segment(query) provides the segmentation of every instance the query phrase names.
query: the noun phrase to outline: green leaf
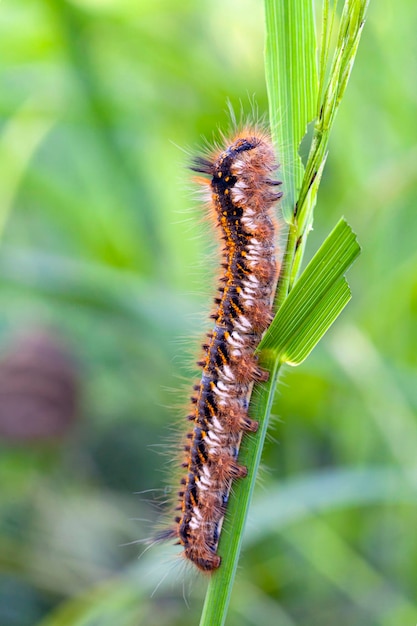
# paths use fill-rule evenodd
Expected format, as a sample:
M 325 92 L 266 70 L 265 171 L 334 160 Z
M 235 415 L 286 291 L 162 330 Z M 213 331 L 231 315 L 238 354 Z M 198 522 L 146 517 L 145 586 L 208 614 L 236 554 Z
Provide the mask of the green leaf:
M 317 92 L 316 40 L 313 7 L 311 0 L 265 0 L 266 18 L 266 46 L 265 55 L 266 73 L 270 112 L 271 130 L 274 142 L 279 147 L 285 194 L 282 204 L 283 215 L 287 222 L 291 221 L 298 191 L 300 187 L 304 170 L 298 152 L 298 148 L 305 133 L 309 122 L 314 118 L 316 110 Z
M 297 222 L 294 254 L 292 268 L 289 274 L 289 286 L 291 287 L 295 282 L 300 269 L 305 249 L 305 242 L 306 238 L 303 233 L 307 234 L 313 227 L 313 213 L 317 198 L 318 189 L 320 184 L 326 160 L 327 154 L 323 159 L 313 180 L 310 185 L 304 204 L 305 210 L 301 211 L 297 216 Z
M 259 351 L 266 350 L 275 352 L 282 361 L 295 365 L 303 361 L 335 320 L 350 298 L 349 288 L 343 276 L 344 273 L 360 253 L 360 247 L 352 230 L 343 218 L 332 231 L 308 265 L 278 312 L 259 346 Z
M 335 282 L 329 290 L 305 319 L 303 324 L 298 328 L 297 335 L 292 337 L 281 357 L 282 361 L 293 366 L 298 365 L 305 360 L 318 342 L 337 318 L 351 298 L 351 293 L 346 280 L 343 276 L 339 281 Z
M 317 113 L 312 142 L 297 202 L 296 210 L 289 234 L 289 244 L 292 249 L 297 241 L 297 253 L 292 260 L 286 257 L 287 267 L 284 273 L 289 274 L 288 285 L 289 292 L 298 274 L 306 243 L 306 236 L 313 220 L 313 213 L 318 189 L 317 178 L 321 176 L 327 156 L 327 150 L 330 133 L 340 104 L 343 97 L 356 55 L 365 20 L 369 0 L 346 0 L 340 22 L 337 42 L 329 68 L 327 68 L 332 30 L 334 24 L 337 1 L 333 3 L 333 9 L 329 17 L 329 0 L 324 0 L 323 19 L 319 71 L 319 97 L 317 103 Z

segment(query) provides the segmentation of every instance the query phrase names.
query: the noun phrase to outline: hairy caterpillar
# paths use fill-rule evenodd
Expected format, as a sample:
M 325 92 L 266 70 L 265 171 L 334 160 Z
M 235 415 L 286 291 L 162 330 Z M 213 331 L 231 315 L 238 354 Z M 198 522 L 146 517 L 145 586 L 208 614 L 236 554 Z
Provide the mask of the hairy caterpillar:
M 158 539 L 175 538 L 184 548 L 184 556 L 206 573 L 217 569 L 222 562 L 217 550 L 222 525 L 233 480 L 246 476 L 248 470 L 237 462 L 242 435 L 246 432 L 255 433 L 259 424 L 248 416 L 249 400 L 254 382 L 268 380 L 268 373 L 258 366 L 255 350 L 272 319 L 272 303 L 279 270 L 276 258 L 276 230 L 272 207 L 283 195 L 276 187 L 282 183 L 272 178 L 278 167 L 269 135 L 257 128 L 246 127 L 232 137 L 223 148 L 193 161 L 192 170 L 204 175 L 197 179 L 206 189 L 211 211 L 224 241 L 221 277 L 213 315 L 214 325 L 203 348 L 205 356 L 197 363 L 202 369 L 201 379 L 194 387 L 195 393 L 191 399 L 193 408 L 187 419 L 192 423 L 184 445 L 183 474 L 174 525 L 160 533 Z

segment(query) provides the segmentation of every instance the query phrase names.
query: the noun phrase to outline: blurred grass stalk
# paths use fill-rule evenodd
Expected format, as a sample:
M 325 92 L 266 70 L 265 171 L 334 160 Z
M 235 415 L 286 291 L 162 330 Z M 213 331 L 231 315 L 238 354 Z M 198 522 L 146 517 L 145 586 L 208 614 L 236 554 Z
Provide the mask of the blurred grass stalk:
M 0 161 L 2 165 L 2 170 L 0 176 L 0 238 L 2 238 L 16 194 L 31 158 L 53 126 L 54 120 L 47 118 L 38 112 L 39 103 L 32 97 L 26 101 L 14 114 L 2 129 L 0 136 Z
M 282 205 L 283 216 L 288 225 L 288 235 L 276 300 L 277 314 L 261 343 L 260 363 L 270 371 L 269 383 L 255 388 L 250 410 L 261 425 L 256 437 L 246 437 L 241 445 L 240 462 L 248 467 L 248 477 L 234 485 L 219 546 L 223 566 L 211 577 L 199 626 L 222 626 L 225 621 L 238 562 L 244 528 L 259 465 L 280 369 L 285 362 L 296 366 L 303 361 L 337 317 L 351 297 L 344 274 L 359 253 L 359 247 L 349 226 L 342 219 L 326 240 L 298 280 L 308 234 L 312 227 L 314 207 L 326 159 L 329 136 L 352 69 L 363 28 L 369 0 L 346 0 L 339 22 L 337 41 L 332 45 L 337 1 L 323 0 L 320 46 L 317 45 L 313 2 L 308 0 L 265 0 L 266 24 L 266 79 L 269 99 L 271 132 L 281 158 L 285 194 Z M 308 159 L 304 169 L 298 151 L 309 124 L 314 120 L 314 128 Z

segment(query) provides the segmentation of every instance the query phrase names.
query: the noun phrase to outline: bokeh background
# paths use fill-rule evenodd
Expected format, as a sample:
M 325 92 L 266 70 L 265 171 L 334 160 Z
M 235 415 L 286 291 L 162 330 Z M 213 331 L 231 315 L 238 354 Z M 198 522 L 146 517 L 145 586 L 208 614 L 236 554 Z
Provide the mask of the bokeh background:
M 254 94 L 261 114 L 267 110 L 263 70 L 263 9 L 261 0 L 212 0 L 203 4 L 186 0 L 3 0 L 0 7 L 0 618 L 1 626 L 112 625 L 124 626 L 197 624 L 206 584 L 179 566 L 170 545 L 146 551 L 139 541 L 150 535 L 160 514 L 170 467 L 164 452 L 188 392 L 181 391 L 192 370 L 190 358 L 204 318 L 215 264 L 212 244 L 186 170 L 188 155 L 229 125 L 228 102 L 249 112 Z M 336 121 L 308 252 L 310 256 L 343 213 L 357 233 L 364 252 L 349 274 L 354 300 L 304 365 L 285 372 L 275 405 L 276 421 L 264 454 L 264 470 L 256 494 L 227 624 L 303 626 L 398 626 L 417 622 L 417 251 L 416 189 L 417 185 L 417 4 L 413 1 L 373 1 L 347 94 Z

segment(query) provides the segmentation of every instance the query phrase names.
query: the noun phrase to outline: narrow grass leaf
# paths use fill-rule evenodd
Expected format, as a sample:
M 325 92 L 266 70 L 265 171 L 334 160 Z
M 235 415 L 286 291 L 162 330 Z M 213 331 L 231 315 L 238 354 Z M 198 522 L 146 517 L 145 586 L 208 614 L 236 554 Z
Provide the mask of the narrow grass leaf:
M 291 272 L 289 275 L 289 286 L 291 287 L 296 281 L 304 255 L 305 247 L 303 243 L 308 234 L 313 227 L 313 222 L 314 208 L 316 203 L 318 191 L 326 161 L 327 155 L 325 155 L 310 186 L 304 202 L 305 209 L 297 218 L 296 239 L 294 240 L 296 244 L 293 256 L 293 262 Z
M 326 156 L 330 133 L 338 109 L 346 88 L 355 59 L 366 16 L 368 5 L 368 0 L 346 0 L 340 22 L 336 47 L 330 65 L 328 76 L 326 69 L 330 52 L 330 42 L 334 19 L 335 4 L 330 17 L 327 0 L 324 5 L 320 60 L 319 98 L 317 104 L 317 119 L 315 125 L 312 143 L 298 200 L 297 211 L 298 228 L 297 233 L 298 239 L 304 235 L 306 227 L 311 223 L 318 185 L 315 190 L 314 198 L 311 197 L 311 187 L 318 173 L 323 167 Z M 304 239 L 301 247 L 305 246 Z
M 300 187 L 304 170 L 298 153 L 298 149 L 310 121 L 314 118 L 316 110 L 317 90 L 316 39 L 313 6 L 312 0 L 265 0 L 266 24 L 266 49 L 265 54 L 266 78 L 270 109 L 270 120 L 273 139 L 280 151 L 285 194 L 283 201 L 283 215 L 287 222 L 291 221 L 298 191 Z
M 351 293 L 346 280 L 343 276 L 324 294 L 323 298 L 319 301 L 314 309 L 310 311 L 310 315 L 306 317 L 302 326 L 297 329 L 297 334 L 292 337 L 281 356 L 281 360 L 292 366 L 298 365 L 304 361 L 322 337 L 334 322 L 347 304 L 351 298 Z
M 341 280 L 344 273 L 360 253 L 360 247 L 352 230 L 345 220 L 341 219 L 322 245 L 308 265 L 278 312 L 259 346 L 259 350 L 272 350 L 283 359 L 287 358 L 294 364 L 303 361 L 320 338 L 327 330 L 350 299 L 350 294 L 347 284 Z
M 285 257 L 286 267 L 282 281 L 286 288 L 286 292 L 290 291 L 300 270 L 308 233 L 312 223 L 318 188 L 316 181 L 322 174 L 327 156 L 327 149 L 331 130 L 354 63 L 367 12 L 368 0 L 346 0 L 340 22 L 336 46 L 329 64 L 331 42 L 337 2 L 333 3 L 332 10 L 329 2 L 325 0 L 323 8 L 323 16 L 319 71 L 319 95 L 316 108 L 317 114 L 310 151 L 297 202 L 294 218 L 289 232 L 288 245 L 293 254 L 291 258 L 287 253 Z M 281 305 L 285 295 L 280 294 L 276 304 Z

